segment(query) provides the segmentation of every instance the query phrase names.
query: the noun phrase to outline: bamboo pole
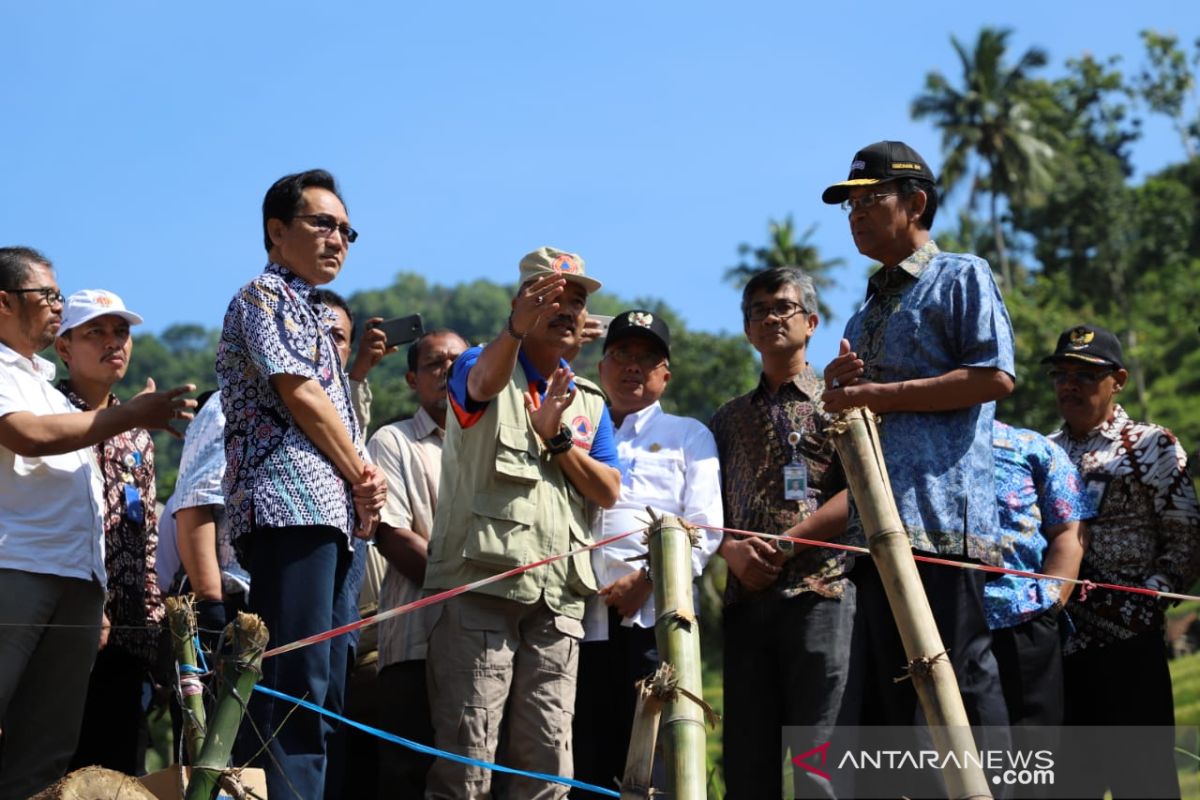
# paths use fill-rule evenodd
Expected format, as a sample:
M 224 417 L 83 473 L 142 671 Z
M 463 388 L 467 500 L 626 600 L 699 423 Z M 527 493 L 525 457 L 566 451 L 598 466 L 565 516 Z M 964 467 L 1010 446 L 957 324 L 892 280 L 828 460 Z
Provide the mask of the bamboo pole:
M 187 789 L 186 800 L 212 800 L 221 786 L 229 778 L 226 774 L 233 745 L 245 711 L 246 704 L 261 674 L 262 656 L 268 641 L 268 630 L 260 618 L 255 615 L 239 612 L 236 620 L 226 627 L 225 634 L 228 645 L 221 658 L 221 685 L 202 751 L 194 763 L 191 779 Z
M 833 443 L 839 453 L 850 488 L 867 534 L 868 548 L 879 573 L 909 661 L 908 671 L 928 723 L 935 748 L 940 754 L 977 752 L 952 665 L 948 659 L 912 554 L 911 544 L 898 513 L 873 417 L 865 408 L 852 408 L 840 414 L 831 429 Z M 944 759 L 943 777 L 950 798 L 991 797 L 986 776 L 978 764 L 954 765 L 955 759 Z
M 195 763 L 203 747 L 206 725 L 206 714 L 203 699 L 203 686 L 200 680 L 195 643 L 197 631 L 193 595 L 167 597 L 165 601 L 167 621 L 172 635 L 173 648 L 178 665 L 180 702 L 183 710 L 183 731 L 190 763 Z
M 674 682 L 674 672 L 669 663 L 661 663 L 655 674 L 637 682 L 637 699 L 626 764 L 620 787 L 622 800 L 644 800 L 651 797 L 652 791 L 653 766 L 662 711 L 670 696 L 668 688 Z
M 667 774 L 667 793 L 674 800 L 703 800 L 706 796 L 706 739 L 704 709 L 699 700 L 702 695 L 702 681 L 699 630 L 693 606 L 691 549 L 694 545 L 693 537 L 677 517 L 668 515 L 653 522 L 647 535 L 657 617 L 655 626 L 656 640 L 661 660 L 673 668 L 675 682 L 663 725 Z

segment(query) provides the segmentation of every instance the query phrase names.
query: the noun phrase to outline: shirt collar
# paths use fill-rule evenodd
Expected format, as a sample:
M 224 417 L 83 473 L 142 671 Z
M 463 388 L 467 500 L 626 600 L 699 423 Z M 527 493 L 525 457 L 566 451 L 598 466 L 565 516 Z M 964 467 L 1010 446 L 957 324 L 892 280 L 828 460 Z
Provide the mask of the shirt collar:
M 1120 433 L 1130 422 L 1128 415 L 1120 404 L 1114 404 L 1114 412 L 1111 420 L 1106 420 L 1091 430 L 1081 439 L 1075 439 L 1071 435 L 1069 427 L 1064 423 L 1061 429 L 1069 440 L 1085 441 L 1096 436 L 1101 436 L 1115 442 L 1120 440 Z
M 70 402 L 82 411 L 89 411 L 93 410 L 82 397 L 79 396 L 73 389 L 70 383 L 69 379 L 65 378 L 57 382 L 56 387 Z M 110 406 L 118 405 L 120 401 L 115 395 L 110 392 L 108 400 Z
M 817 376 L 811 364 L 806 363 L 803 370 L 786 383 L 780 386 L 781 392 L 789 383 L 807 399 L 811 401 L 819 399 L 824 390 L 824 384 Z M 764 374 L 761 374 L 757 391 L 765 397 L 771 397 L 771 392 Z
M 294 292 L 307 302 L 312 302 L 311 296 L 316 287 L 311 284 L 285 267 L 269 261 L 264 270 L 265 274 L 272 274 L 281 277 Z
M 54 380 L 56 369 L 54 363 L 47 360 L 36 354 L 30 359 L 26 357 L 0 342 L 0 363 L 22 366 L 26 371 L 31 372 L 50 382 Z
M 870 276 L 866 295 L 868 298 L 876 292 L 898 287 L 919 279 L 925 269 L 932 259 L 941 252 L 934 240 L 930 239 L 923 245 L 893 268 L 881 268 Z
M 647 407 L 636 412 L 626 415 L 620 427 L 624 429 L 627 425 L 631 428 L 634 435 L 640 435 L 649 423 L 652 420 L 663 413 L 660 402 L 656 401 Z
M 440 438 L 444 439 L 445 433 L 444 429 L 439 427 L 436 422 L 428 412 L 423 407 L 419 407 L 413 418 L 414 433 L 418 439 L 423 439 L 435 433 Z
M 537 367 L 529 360 L 523 347 L 518 352 L 518 359 L 523 369 L 527 382 L 532 385 L 536 384 L 543 386 L 547 383 L 547 379 L 541 375 Z M 559 363 L 559 367 L 570 369 L 570 364 L 564 359 L 560 358 Z M 576 388 L 573 379 L 569 385 L 572 389 Z

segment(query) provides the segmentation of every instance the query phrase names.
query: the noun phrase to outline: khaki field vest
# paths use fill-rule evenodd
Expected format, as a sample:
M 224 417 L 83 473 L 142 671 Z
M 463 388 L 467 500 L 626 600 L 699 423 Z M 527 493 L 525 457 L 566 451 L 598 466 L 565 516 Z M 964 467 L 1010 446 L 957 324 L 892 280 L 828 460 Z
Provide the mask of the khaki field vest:
M 429 545 L 425 589 L 449 589 L 586 545 L 592 541 L 587 503 L 543 447 L 530 424 L 524 404 L 525 377 L 519 362 L 507 387 L 489 403 L 481 419 L 464 431 L 453 413 L 448 414 L 438 504 Z M 597 591 L 589 553 L 585 552 L 482 587 L 478 592 L 523 603 L 544 599 L 550 609 L 575 620 L 582 619 L 585 597 Z M 604 406 L 604 396 L 598 386 L 578 376 L 574 378 L 578 392 L 561 419 L 575 431 L 576 440 L 591 443 Z

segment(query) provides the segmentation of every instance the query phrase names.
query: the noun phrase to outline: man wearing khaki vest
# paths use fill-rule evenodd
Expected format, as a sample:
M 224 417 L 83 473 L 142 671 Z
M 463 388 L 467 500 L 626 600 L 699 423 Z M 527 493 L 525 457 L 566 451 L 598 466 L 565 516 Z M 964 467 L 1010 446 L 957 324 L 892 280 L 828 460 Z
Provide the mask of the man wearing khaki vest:
M 580 256 L 543 247 L 521 259 L 520 286 L 504 329 L 487 346 L 468 349 L 455 363 L 447 386 L 452 413 L 447 419 L 439 502 L 430 539 L 424 588 L 435 592 L 459 586 L 590 543 L 588 502 L 611 508 L 621 490 L 612 426 L 600 389 L 573 374 L 562 355 L 576 347 L 586 316 L 587 296 L 601 285 L 587 276 Z M 570 747 L 578 657 L 585 597 L 597 591 L 587 552 L 498 581 L 445 602 L 431 631 L 427 656 L 427 676 L 436 747 L 482 761 L 495 762 L 503 724 L 505 747 L 498 760 L 510 767 L 570 777 L 573 769 Z M 428 775 L 426 798 L 478 798 L 491 796 L 492 772 L 439 758 Z M 506 796 L 537 800 L 565 797 L 566 786 L 503 775 Z

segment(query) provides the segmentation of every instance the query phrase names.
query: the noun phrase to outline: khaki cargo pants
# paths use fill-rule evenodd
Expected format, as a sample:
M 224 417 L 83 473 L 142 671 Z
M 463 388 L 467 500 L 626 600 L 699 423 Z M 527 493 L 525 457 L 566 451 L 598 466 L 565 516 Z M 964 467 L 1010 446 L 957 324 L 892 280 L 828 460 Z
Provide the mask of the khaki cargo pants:
M 472 758 L 525 770 L 573 777 L 573 759 L 571 748 L 579 648 L 583 630 L 580 622 L 552 612 L 543 602 L 528 604 L 468 592 L 446 602 L 431 632 L 426 664 L 435 747 Z M 437 758 L 427 777 L 426 800 L 490 798 L 494 779 L 498 796 L 526 800 L 557 800 L 567 795 L 567 786 L 492 772 L 483 768 Z

